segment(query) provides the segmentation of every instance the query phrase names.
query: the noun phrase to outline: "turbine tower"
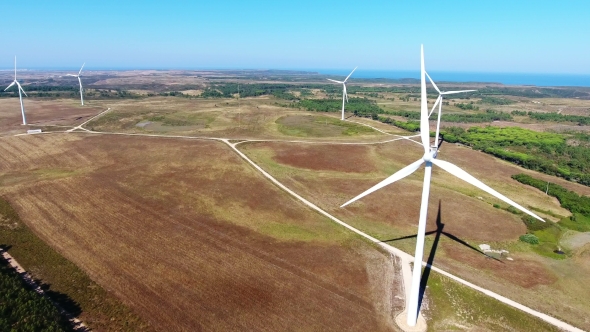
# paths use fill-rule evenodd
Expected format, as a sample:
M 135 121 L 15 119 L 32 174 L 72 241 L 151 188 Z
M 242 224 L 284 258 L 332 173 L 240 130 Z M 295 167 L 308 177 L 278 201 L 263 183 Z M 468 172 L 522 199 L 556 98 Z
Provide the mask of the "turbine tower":
M 80 88 L 81 103 L 82 107 L 84 105 L 83 94 L 83 89 L 82 85 L 81 78 L 80 78 L 82 70 L 85 64 L 86 63 L 84 63 L 81 68 L 78 74 L 77 75 L 73 74 L 69 74 L 65 75 L 68 76 L 77 77 L 77 78 L 79 82 Z
M 4 91 L 8 90 L 11 87 L 16 84 L 18 88 L 19 96 L 20 101 L 23 124 L 24 125 L 26 125 L 26 119 L 23 101 L 21 92 L 25 94 L 28 97 L 25 92 L 22 88 L 20 84 L 17 80 L 16 73 L 16 55 L 15 57 L 15 76 L 14 80 Z
M 346 87 L 346 83 L 349 78 L 358 67 L 355 67 L 351 73 L 346 77 L 344 81 L 340 81 L 329 79 L 328 80 L 333 82 L 338 83 L 343 85 L 343 92 L 342 111 L 341 120 L 345 120 L 344 119 L 345 101 L 348 102 L 348 99 Z
M 342 205 L 343 207 L 367 195 L 399 180 L 413 173 L 423 164 L 425 164 L 425 169 L 419 221 L 416 247 L 415 252 L 412 281 L 409 300 L 407 303 L 407 323 L 410 327 L 416 325 L 419 312 L 419 304 L 420 284 L 427 214 L 432 168 L 433 163 L 456 177 L 473 185 L 539 220 L 545 222 L 540 217 L 491 188 L 475 178 L 460 168 L 448 162 L 436 159 L 437 155 L 437 146 L 431 148 L 429 138 L 429 127 L 426 89 L 423 45 L 421 47 L 421 105 L 420 134 L 424 152 L 423 157 L 415 162 L 405 167 L 366 191 Z

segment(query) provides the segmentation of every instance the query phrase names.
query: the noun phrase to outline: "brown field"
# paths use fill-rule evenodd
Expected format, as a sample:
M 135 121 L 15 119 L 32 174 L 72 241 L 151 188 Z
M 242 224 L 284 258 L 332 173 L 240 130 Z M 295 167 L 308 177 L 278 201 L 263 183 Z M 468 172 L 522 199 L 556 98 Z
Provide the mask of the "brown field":
M 27 225 L 45 241 L 89 274 L 91 278 L 118 297 L 154 327 L 164 330 L 387 330 L 391 329 L 391 311 L 404 304 L 390 300 L 397 287 L 391 277 L 394 272 L 391 260 L 368 244 L 303 206 L 266 181 L 221 143 L 204 141 L 108 136 L 87 136 L 57 134 L 4 138 L 0 153 L 1 194 L 9 199 Z
M 347 146 L 339 145 L 333 146 L 328 152 L 324 146 L 312 145 L 302 145 L 292 150 L 286 149 L 278 150 L 276 155 L 272 158 L 277 162 L 291 166 L 313 170 L 327 170 L 345 172 L 351 172 L 366 173 L 377 170 L 373 165 L 369 165 L 363 161 L 369 159 L 368 153 L 368 149 L 362 146 Z
M 28 128 L 38 128 L 46 126 L 64 126 L 69 127 L 77 125 L 105 110 L 101 107 L 97 105 L 89 106 L 80 106 L 79 99 L 47 100 L 42 100 L 30 98 L 23 98 L 23 99 L 28 126 L 22 126 L 22 119 L 20 105 L 18 98 L 0 98 L 0 135 L 15 134 L 26 132 Z
M 579 300 L 578 294 L 590 295 L 590 263 L 579 258 L 557 261 L 530 253 L 517 238 L 527 232 L 519 217 L 506 211 L 492 207 L 493 202 L 508 207 L 489 195 L 435 167 L 433 174 L 427 231 L 436 231 L 435 222 L 440 203 L 441 220 L 445 232 L 477 248 L 477 244 L 488 243 L 495 249 L 508 249 L 514 261 L 496 261 L 443 235 L 436 251 L 434 264 L 470 281 L 529 306 L 586 328 L 590 327 L 590 321 L 586 318 L 587 304 Z M 358 154 L 365 158 L 356 172 L 346 169 L 335 156 L 343 153 L 331 145 L 313 145 L 313 157 L 297 163 L 283 161 L 276 156 L 291 154 L 303 157 L 310 148 L 287 143 L 248 143 L 240 145 L 240 149 L 290 188 L 346 222 L 411 254 L 415 245 L 414 236 L 418 220 L 423 172 L 419 171 L 403 180 L 368 196 L 343 209 L 338 207 L 402 167 L 421 157 L 420 147 L 405 140 L 374 146 L 357 146 L 351 155 Z M 527 173 L 540 178 L 548 177 L 554 182 L 582 194 L 590 194 L 590 188 L 523 169 L 480 152 L 450 144 L 444 144 L 438 157 L 453 163 L 524 206 L 538 207 L 562 215 L 569 215 L 568 211 L 560 207 L 557 200 L 511 179 L 512 174 Z M 434 234 L 427 237 L 427 246 L 432 245 Z M 569 303 L 568 307 L 555 308 L 556 303 Z M 310 164 L 319 165 L 310 171 Z M 362 170 L 377 170 L 368 172 Z

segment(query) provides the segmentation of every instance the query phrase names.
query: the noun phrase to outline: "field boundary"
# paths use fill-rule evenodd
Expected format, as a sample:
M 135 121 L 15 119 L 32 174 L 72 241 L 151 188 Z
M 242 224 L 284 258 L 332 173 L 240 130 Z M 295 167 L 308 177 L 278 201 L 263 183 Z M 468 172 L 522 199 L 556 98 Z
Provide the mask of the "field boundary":
M 31 288 L 37 293 L 41 296 L 46 297 L 58 310 L 61 315 L 66 317 L 70 322 L 72 326 L 75 331 L 84 332 L 89 332 L 90 330 L 82 321 L 75 317 L 64 309 L 57 303 L 47 296 L 41 287 L 36 283 L 32 277 L 7 251 L 0 247 L 0 252 L 2 256 L 8 263 Z

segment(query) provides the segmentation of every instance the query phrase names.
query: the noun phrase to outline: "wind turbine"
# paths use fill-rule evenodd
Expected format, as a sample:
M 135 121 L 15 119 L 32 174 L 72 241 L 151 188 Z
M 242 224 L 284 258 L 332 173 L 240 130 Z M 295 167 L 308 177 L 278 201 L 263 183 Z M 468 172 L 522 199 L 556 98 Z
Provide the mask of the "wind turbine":
M 344 119 L 345 101 L 348 102 L 348 99 L 346 87 L 346 83 L 349 78 L 358 67 L 355 67 L 351 73 L 346 77 L 344 81 L 340 81 L 329 79 L 328 80 L 333 82 L 342 84 L 343 86 L 343 92 L 342 111 L 341 120 L 345 120 Z
M 467 90 L 451 91 L 441 92 L 435 83 L 427 72 L 424 73 L 428 78 L 435 89 L 439 94 L 434 104 L 432 109 L 429 114 L 428 117 L 433 113 L 437 105 L 439 106 L 438 113 L 437 125 L 436 129 L 435 142 L 434 146 L 438 148 L 439 143 L 439 139 L 440 125 L 442 112 L 443 96 L 446 95 L 477 91 L 475 90 Z
M 422 144 L 424 148 L 424 154 L 422 158 L 400 170 L 371 188 L 342 205 L 343 207 L 367 195 L 399 180 L 413 173 L 423 164 L 425 164 L 425 169 L 416 247 L 415 252 L 414 263 L 410 296 L 407 306 L 407 324 L 410 326 L 416 326 L 419 310 L 419 297 L 422 262 L 423 257 L 425 233 L 432 167 L 433 164 L 439 167 L 462 180 L 471 184 L 526 213 L 539 220 L 545 222 L 540 217 L 491 188 L 475 178 L 460 168 L 448 162 L 436 159 L 438 147 L 431 147 L 429 139 L 429 128 L 425 73 L 423 45 L 421 47 L 421 106 L 420 133 Z
M 22 97 L 21 91 L 28 97 L 25 92 L 22 88 L 20 84 L 17 80 L 16 75 L 16 55 L 15 57 L 15 76 L 14 80 L 4 91 L 8 90 L 11 87 L 16 84 L 18 88 L 20 103 L 21 107 L 21 111 L 22 115 L 23 125 L 27 125 L 26 120 L 24 106 L 23 102 Z
M 83 96 L 83 89 L 82 85 L 81 78 L 80 78 L 82 70 L 85 64 L 86 63 L 84 63 L 81 68 L 78 74 L 77 75 L 73 74 L 69 74 L 65 75 L 68 76 L 77 77 L 77 78 L 79 82 L 80 88 L 81 103 L 82 107 L 84 105 Z

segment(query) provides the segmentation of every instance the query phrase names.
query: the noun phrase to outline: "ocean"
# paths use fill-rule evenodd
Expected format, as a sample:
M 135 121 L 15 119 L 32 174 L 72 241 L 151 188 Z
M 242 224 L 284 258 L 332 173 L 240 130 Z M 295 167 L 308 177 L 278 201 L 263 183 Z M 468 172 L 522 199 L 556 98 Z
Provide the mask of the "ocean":
M 434 71 L 429 73 L 432 78 L 436 82 L 471 82 L 500 83 L 509 85 L 557 86 L 590 87 L 590 75 L 562 74 L 519 73 L 498 73 L 484 72 L 480 73 L 474 72 L 452 72 Z M 369 79 L 382 78 L 391 79 L 412 78 L 419 79 L 419 71 L 372 70 L 365 70 L 358 68 L 350 78 L 364 78 Z M 332 75 L 347 76 L 351 70 L 319 69 L 314 69 L 309 71 L 315 71 L 325 75 Z

